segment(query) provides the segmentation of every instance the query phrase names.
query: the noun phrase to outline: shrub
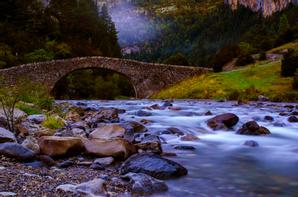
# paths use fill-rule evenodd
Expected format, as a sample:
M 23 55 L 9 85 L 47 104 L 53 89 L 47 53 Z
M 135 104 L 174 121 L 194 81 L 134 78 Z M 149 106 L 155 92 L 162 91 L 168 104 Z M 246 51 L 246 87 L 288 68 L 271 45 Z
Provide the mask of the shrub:
M 179 65 L 188 66 L 189 64 L 188 60 L 187 59 L 184 55 L 180 53 L 177 53 L 171 56 L 163 62 L 166 64 L 177 65 Z
M 244 66 L 255 62 L 252 56 L 250 55 L 242 55 L 237 59 L 236 64 L 236 66 Z
M 294 51 L 295 50 L 289 50 L 289 52 L 285 55 L 283 60 L 282 61 L 281 70 L 281 74 L 283 77 L 287 77 L 294 76 L 294 74 L 296 70 L 298 67 L 298 50 Z
M 63 120 L 63 119 L 58 116 L 47 116 L 45 120 L 42 122 L 42 126 L 50 129 L 58 129 L 63 127 L 64 125 L 65 127 L 65 124 Z
M 54 59 L 54 54 L 51 52 L 46 51 L 48 50 L 42 49 L 38 49 L 30 53 L 24 55 L 24 58 L 27 63 L 34 62 L 44 61 L 48 61 Z
M 259 56 L 259 61 L 262 61 L 267 59 L 266 52 L 264 51 L 262 51 Z
M 229 45 L 219 50 L 216 54 L 213 59 L 213 68 L 214 72 L 221 72 L 224 65 L 225 64 L 232 60 L 240 54 L 240 49 L 238 45 Z
M 297 68 L 293 79 L 293 89 L 298 90 L 298 70 Z
M 48 92 L 45 90 L 47 89 L 42 86 L 44 85 L 37 84 L 33 84 L 25 80 L 26 81 L 18 81 L 18 82 L 15 86 L 9 87 L 7 87 L 0 79 L 0 106 L 2 109 L 4 113 L 6 119 L 7 125 L 9 130 L 14 131 L 15 131 L 14 125 L 15 123 L 14 111 L 17 106 L 18 102 L 23 101 L 27 102 L 28 103 L 30 102 L 36 104 L 41 107 L 51 107 L 53 101 L 49 96 Z M 29 112 L 33 110 L 33 109 L 28 110 L 28 108 L 24 110 L 26 110 Z M 26 107 L 22 106 L 20 106 L 24 109 Z

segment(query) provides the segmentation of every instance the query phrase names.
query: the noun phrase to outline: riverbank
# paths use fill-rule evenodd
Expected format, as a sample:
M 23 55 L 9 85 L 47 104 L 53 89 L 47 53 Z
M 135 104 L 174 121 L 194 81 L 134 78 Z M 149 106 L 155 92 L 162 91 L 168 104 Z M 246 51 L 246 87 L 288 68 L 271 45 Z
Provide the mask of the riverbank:
M 298 161 L 297 147 L 298 133 L 298 103 L 282 103 L 254 102 L 240 105 L 235 102 L 219 102 L 208 100 L 177 100 L 171 101 L 149 100 L 120 100 L 118 101 L 59 101 L 54 105 L 60 109 L 47 114 L 24 116 L 18 122 L 18 132 L 16 136 L 9 134 L 0 129 L 0 153 L 6 156 L 0 156 L 0 196 L 84 196 L 88 195 L 99 196 L 203 196 L 269 196 L 281 195 L 290 196 L 297 193 L 298 178 L 296 165 Z M 48 115 L 57 116 L 64 124 L 58 128 L 47 130 L 46 126 L 56 124 L 45 124 Z
M 262 95 L 268 98 L 268 100 L 282 102 L 298 102 L 298 91 L 292 88 L 293 77 L 280 77 L 281 65 L 281 60 L 266 60 L 231 71 L 217 73 L 213 73 L 195 77 L 184 81 L 169 88 L 156 93 L 152 98 L 159 99 L 169 98 L 178 99 L 217 99 L 240 100 L 257 100 L 259 95 Z

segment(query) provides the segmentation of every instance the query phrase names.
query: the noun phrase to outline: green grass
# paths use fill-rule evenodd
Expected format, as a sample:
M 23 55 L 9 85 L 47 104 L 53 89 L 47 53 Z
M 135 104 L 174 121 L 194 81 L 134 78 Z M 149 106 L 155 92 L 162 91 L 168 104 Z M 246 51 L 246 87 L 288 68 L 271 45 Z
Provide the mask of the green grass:
M 267 52 L 269 53 L 280 53 L 284 50 L 287 49 L 298 49 L 298 39 L 297 41 L 291 42 L 280 46 L 272 49 Z
M 63 127 L 64 125 L 65 127 L 65 124 L 61 118 L 57 116 L 47 116 L 45 120 L 42 122 L 42 126 L 46 128 L 53 129 L 58 129 Z
M 281 61 L 277 61 L 271 62 L 267 60 L 246 66 L 240 69 L 227 72 L 215 73 L 211 73 L 199 76 L 186 80 L 167 89 L 161 91 L 153 96 L 153 98 L 158 99 L 172 98 L 183 99 L 191 98 L 196 99 L 215 99 L 246 100 L 255 100 L 259 94 L 265 95 L 274 101 L 298 101 L 298 91 L 292 90 L 292 86 L 293 78 L 282 78 L 280 75 Z
M 25 112 L 25 113 L 29 115 L 40 114 L 42 113 L 42 109 L 41 111 L 38 107 L 31 105 L 30 105 L 23 103 L 19 102 L 21 103 L 17 103 L 16 107 L 21 110 Z

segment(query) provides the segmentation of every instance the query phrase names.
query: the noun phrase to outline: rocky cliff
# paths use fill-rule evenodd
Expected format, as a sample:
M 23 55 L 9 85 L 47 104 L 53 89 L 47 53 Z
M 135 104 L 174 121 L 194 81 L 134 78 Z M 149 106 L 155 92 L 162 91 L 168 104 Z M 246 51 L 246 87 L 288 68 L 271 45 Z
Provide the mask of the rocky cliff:
M 274 13 L 275 12 L 280 11 L 285 8 L 290 4 L 292 3 L 294 4 L 298 4 L 298 0 L 225 0 L 225 3 L 231 6 L 232 9 L 236 9 L 238 6 L 242 5 L 251 9 L 254 11 L 260 11 L 262 12 L 264 16 L 268 16 Z

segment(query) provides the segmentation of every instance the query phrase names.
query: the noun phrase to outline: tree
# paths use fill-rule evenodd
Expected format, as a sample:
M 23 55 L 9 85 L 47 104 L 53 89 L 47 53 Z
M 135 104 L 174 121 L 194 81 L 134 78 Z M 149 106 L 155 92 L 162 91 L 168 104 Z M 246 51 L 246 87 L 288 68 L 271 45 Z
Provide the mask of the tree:
M 189 66 L 189 63 L 185 56 L 181 53 L 177 53 L 171 56 L 163 62 L 166 64 L 174 65 L 178 65 Z
M 284 59 L 282 61 L 281 70 L 281 74 L 283 77 L 287 77 L 294 76 L 294 74 L 296 70 L 298 67 L 298 50 L 290 50 L 284 57 Z
M 279 26 L 279 32 L 280 34 L 286 31 L 290 27 L 287 16 L 284 14 L 280 17 Z

